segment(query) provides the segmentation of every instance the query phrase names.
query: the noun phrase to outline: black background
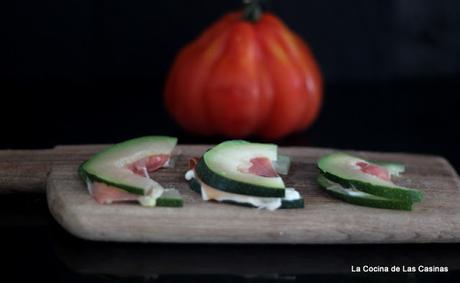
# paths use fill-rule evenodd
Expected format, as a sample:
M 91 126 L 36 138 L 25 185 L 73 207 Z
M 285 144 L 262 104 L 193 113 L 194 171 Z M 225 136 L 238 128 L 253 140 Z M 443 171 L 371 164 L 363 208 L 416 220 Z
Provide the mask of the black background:
M 184 132 L 172 122 L 163 107 L 163 88 L 169 67 L 180 48 L 195 38 L 204 29 L 226 12 L 240 8 L 240 0 L 217 1 L 35 1 L 15 1 L 14 14 L 4 9 L 4 36 L 7 49 L 2 55 L 0 90 L 2 94 L 2 148 L 30 148 L 49 147 L 59 144 L 94 143 L 111 143 L 137 136 L 151 134 L 177 135 L 182 143 L 203 143 L 220 141 L 223 137 L 205 138 L 192 136 Z M 350 1 L 329 0 L 323 1 L 306 1 L 285 0 L 271 2 L 268 8 L 279 16 L 295 31 L 308 41 L 322 69 L 326 82 L 324 107 L 321 116 L 312 129 L 276 142 L 282 145 L 303 145 L 389 151 L 403 151 L 445 155 L 458 169 L 460 162 L 458 149 L 458 95 L 460 88 L 460 4 L 453 0 L 431 1 L 426 0 Z

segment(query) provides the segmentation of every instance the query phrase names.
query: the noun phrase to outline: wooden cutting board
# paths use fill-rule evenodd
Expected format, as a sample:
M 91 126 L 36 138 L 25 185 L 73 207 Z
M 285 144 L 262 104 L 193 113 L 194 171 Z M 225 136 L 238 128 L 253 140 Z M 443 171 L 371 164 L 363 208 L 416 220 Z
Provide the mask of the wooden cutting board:
M 179 146 L 180 154 L 173 169 L 162 169 L 151 176 L 166 187 L 176 187 L 182 194 L 185 201 L 183 208 L 147 208 L 134 204 L 125 204 L 99 205 L 91 198 L 77 174 L 78 158 L 73 159 L 65 164 L 54 165 L 47 182 L 47 194 L 50 211 L 58 222 L 71 233 L 78 237 L 91 240 L 133 242 L 216 243 L 249 243 L 290 244 L 303 243 L 307 244 L 326 243 L 413 243 L 436 242 L 460 242 L 460 182 L 455 171 L 444 158 L 433 156 L 392 153 L 351 152 L 366 159 L 399 162 L 406 164 L 407 170 L 403 178 L 396 178 L 395 182 L 401 185 L 418 188 L 424 192 L 425 197 L 422 203 L 415 205 L 415 209 L 410 212 L 361 207 L 345 203 L 332 197 L 314 182 L 318 172 L 315 165 L 316 159 L 332 150 L 302 147 L 280 148 L 281 153 L 291 156 L 293 162 L 289 175 L 284 178 L 287 185 L 297 188 L 305 199 L 305 209 L 298 209 L 270 211 L 219 203 L 202 201 L 199 195 L 189 189 L 184 179 L 188 159 L 193 156 L 201 156 L 209 146 Z M 75 146 L 56 149 L 69 155 L 87 156 L 103 148 L 99 146 Z

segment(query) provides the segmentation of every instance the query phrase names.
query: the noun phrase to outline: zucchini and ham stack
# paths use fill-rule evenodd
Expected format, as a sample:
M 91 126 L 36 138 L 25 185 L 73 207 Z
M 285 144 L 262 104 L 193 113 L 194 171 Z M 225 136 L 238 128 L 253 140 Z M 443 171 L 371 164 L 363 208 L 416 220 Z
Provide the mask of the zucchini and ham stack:
M 153 172 L 161 168 L 170 166 L 171 162 L 171 155 L 177 143 L 177 138 L 164 136 L 148 136 L 129 140 L 116 144 L 98 153 L 81 165 L 79 169 L 79 174 L 85 183 L 89 192 L 96 202 L 103 204 L 109 204 L 114 202 L 135 201 L 139 202 L 142 206 L 169 206 L 174 207 L 183 205 L 183 201 L 178 191 L 174 189 L 165 189 L 157 182 L 149 177 L 149 173 Z
M 319 159 L 317 163 L 320 173 L 317 179 L 319 185 L 332 195 L 349 203 L 364 206 L 379 208 L 406 210 L 412 210 L 413 204 L 422 201 L 423 193 L 416 189 L 399 186 L 392 181 L 391 176 L 400 176 L 405 170 L 404 164 L 392 163 L 372 162 L 340 152 L 336 152 L 324 156 Z
M 201 195 L 202 199 L 206 201 L 211 200 L 250 206 L 263 209 L 274 210 L 281 208 L 301 208 L 305 205 L 303 199 L 295 189 L 286 187 L 280 173 L 286 174 L 289 166 L 289 158 L 278 155 L 278 147 L 274 144 L 251 143 L 243 140 L 232 140 L 221 143 L 209 150 L 200 158 L 192 159 L 190 163 L 190 170 L 186 172 L 185 178 L 193 190 Z

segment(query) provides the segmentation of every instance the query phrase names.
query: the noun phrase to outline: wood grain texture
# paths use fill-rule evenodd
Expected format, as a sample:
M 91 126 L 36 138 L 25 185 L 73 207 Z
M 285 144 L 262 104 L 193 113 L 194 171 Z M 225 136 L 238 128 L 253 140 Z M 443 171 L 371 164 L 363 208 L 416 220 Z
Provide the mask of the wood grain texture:
M 408 166 L 403 178 L 396 178 L 395 183 L 421 189 L 425 195 L 423 202 L 416 205 L 413 212 L 397 211 L 356 206 L 334 199 L 316 185 L 315 179 L 318 173 L 314 162 L 322 155 L 332 150 L 326 149 L 304 148 L 281 148 L 281 152 L 293 157 L 293 164 L 288 176 L 284 178 L 287 185 L 297 188 L 305 198 L 305 209 L 269 211 L 212 202 L 204 202 L 197 194 L 190 190 L 184 180 L 184 173 L 187 167 L 187 161 L 192 156 L 200 156 L 209 146 L 179 146 L 179 154 L 175 168 L 160 170 L 151 176 L 167 187 L 175 187 L 184 195 L 185 203 L 184 208 L 145 208 L 135 204 L 98 205 L 89 195 L 76 172 L 78 164 L 71 164 L 54 167 L 48 179 L 47 194 L 50 211 L 62 226 L 77 237 L 93 240 L 135 242 L 215 243 L 389 243 L 460 242 L 460 184 L 456 173 L 444 158 L 440 157 L 392 153 L 351 152 L 359 156 L 373 160 L 401 162 Z M 79 153 L 80 147 L 65 149 L 73 154 Z M 86 154 L 92 151 L 91 147 L 80 148 Z
M 90 145 L 88 146 L 59 146 L 53 149 L 33 150 L 0 150 L 0 193 L 44 193 L 46 190 L 46 184 L 47 176 L 53 166 L 59 166 L 78 163 L 83 161 L 99 150 L 108 145 Z

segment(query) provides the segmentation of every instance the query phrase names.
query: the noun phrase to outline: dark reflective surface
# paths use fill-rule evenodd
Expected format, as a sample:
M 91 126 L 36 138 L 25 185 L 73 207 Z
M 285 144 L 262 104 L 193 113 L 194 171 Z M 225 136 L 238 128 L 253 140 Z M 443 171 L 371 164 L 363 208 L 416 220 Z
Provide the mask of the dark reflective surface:
M 373 281 L 382 282 L 389 280 L 397 282 L 429 282 L 434 279 L 443 280 L 452 280 L 460 275 L 460 256 L 457 251 L 459 245 L 451 244 L 399 245 L 212 245 L 146 244 L 94 242 L 82 240 L 71 236 L 58 225 L 47 211 L 46 200 L 43 195 L 11 195 L 0 197 L 0 234 L 2 257 L 8 259 L 2 277 L 15 282 L 27 282 L 39 280 L 45 282 L 190 282 L 275 282 L 308 281 L 313 280 L 323 282 L 361 282 L 372 277 Z M 449 273 L 351 273 L 351 265 L 356 266 L 430 266 L 444 266 L 449 268 Z

